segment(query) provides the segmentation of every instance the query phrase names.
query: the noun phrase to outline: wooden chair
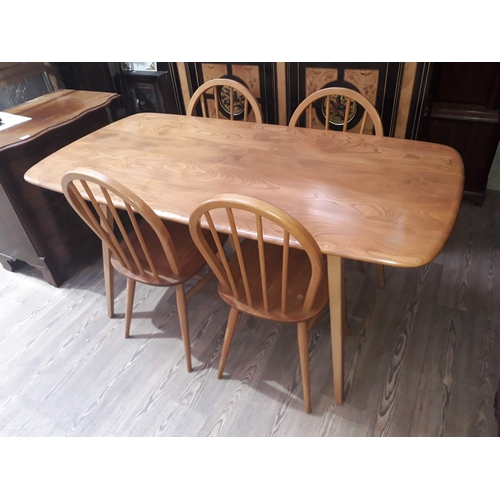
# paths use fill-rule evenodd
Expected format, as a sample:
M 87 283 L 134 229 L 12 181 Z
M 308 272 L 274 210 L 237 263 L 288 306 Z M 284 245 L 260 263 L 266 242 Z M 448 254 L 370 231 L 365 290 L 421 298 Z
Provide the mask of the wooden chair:
M 308 351 L 308 332 L 329 300 L 325 262 L 318 245 L 309 232 L 296 220 L 278 208 L 257 199 L 240 195 L 219 195 L 201 204 L 191 215 L 189 225 L 193 240 L 219 280 L 218 290 L 221 298 L 231 306 L 217 378 L 222 377 L 237 320 L 240 312 L 275 321 L 298 323 L 298 341 L 305 406 L 307 413 L 311 412 Z M 223 251 L 215 229 L 216 225 L 230 233 L 235 246 L 233 256 L 228 260 Z M 220 258 L 215 255 L 202 230 L 202 222 L 209 227 L 219 253 Z M 264 242 L 262 229 L 269 226 L 279 241 L 283 241 L 283 245 Z M 256 226 L 258 240 L 240 239 L 249 224 Z M 291 248 L 298 244 L 300 248 Z
M 207 81 L 196 90 L 190 100 L 187 110 L 187 116 L 193 116 L 199 101 L 200 103 L 203 117 L 213 117 L 219 119 L 223 113 L 221 109 L 221 99 L 225 99 L 226 105 L 225 111 L 229 115 L 229 120 L 234 120 L 234 117 L 243 113 L 243 121 L 248 121 L 251 111 L 253 111 L 256 123 L 263 123 L 262 116 L 259 105 L 254 97 L 245 85 L 233 80 L 220 78 Z M 208 106 L 207 97 L 213 98 L 214 108 L 212 115 Z M 213 89 L 211 94 L 206 92 Z
M 129 337 L 135 287 L 137 282 L 158 286 L 175 286 L 179 316 L 188 372 L 192 371 L 186 299 L 183 283 L 192 278 L 206 263 L 190 237 L 188 226 L 175 223 L 164 223 L 146 203 L 125 186 L 101 173 L 83 168 L 68 172 L 62 177 L 62 189 L 69 203 L 110 250 L 112 267 L 127 278 L 127 288 L 125 322 L 125 338 Z M 211 275 L 198 282 L 189 293 L 188 297 L 200 290 L 209 280 Z M 120 218 L 116 207 L 126 210 Z M 81 193 L 86 193 L 90 204 L 85 201 Z M 123 220 L 125 212 L 130 220 Z M 119 230 L 114 233 L 114 223 Z M 116 235 L 121 235 L 122 242 Z M 109 210 L 111 217 L 106 216 Z M 131 226 L 128 231 L 125 226 Z
M 320 104 L 325 118 L 334 115 L 335 119 L 334 123 L 344 132 L 347 132 L 349 123 L 352 119 L 351 113 L 344 110 L 351 110 L 351 105 L 360 106 L 364 109 L 358 133 L 362 134 L 371 130 L 369 123 L 370 121 L 376 135 L 383 136 L 383 128 L 381 119 L 376 109 L 371 102 L 358 92 L 350 89 L 338 87 L 328 87 L 315 92 L 302 101 L 297 108 L 290 119 L 289 126 L 297 126 L 302 115 L 306 112 L 306 127 L 313 128 L 315 123 L 320 123 L 314 116 L 314 106 Z M 385 288 L 385 275 L 383 265 L 377 264 L 376 267 L 377 271 L 378 283 L 381 288 Z M 325 119 L 324 129 L 329 130 L 332 126 L 332 119 Z M 363 271 L 363 262 L 358 262 L 359 269 Z

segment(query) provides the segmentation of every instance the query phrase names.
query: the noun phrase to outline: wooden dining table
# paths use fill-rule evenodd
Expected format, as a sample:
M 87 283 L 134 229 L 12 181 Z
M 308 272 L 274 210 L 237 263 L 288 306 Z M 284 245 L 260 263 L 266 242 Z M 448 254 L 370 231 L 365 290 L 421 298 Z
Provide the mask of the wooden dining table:
M 440 252 L 452 231 L 460 206 L 464 179 L 462 158 L 454 149 L 443 145 L 394 138 L 273 125 L 153 113 L 143 113 L 127 117 L 90 134 L 61 149 L 29 169 L 25 175 L 27 182 L 61 193 L 61 178 L 68 171 L 79 167 L 92 168 L 119 181 L 139 195 L 161 218 L 187 224 L 191 213 L 199 204 L 217 194 L 232 193 L 248 195 L 274 204 L 294 217 L 308 229 L 327 258 L 334 392 L 335 404 L 343 404 L 343 258 L 398 267 L 417 267 L 431 262 Z M 244 230 L 244 237 L 257 239 L 255 224 L 249 221 Z M 277 243 L 275 235 L 265 234 L 265 240 Z

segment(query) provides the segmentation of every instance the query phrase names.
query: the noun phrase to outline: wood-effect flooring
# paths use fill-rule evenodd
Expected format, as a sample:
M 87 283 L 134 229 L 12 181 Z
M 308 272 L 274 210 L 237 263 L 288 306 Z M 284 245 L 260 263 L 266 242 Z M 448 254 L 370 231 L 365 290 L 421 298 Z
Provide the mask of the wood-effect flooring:
M 0 268 L 0 436 L 497 436 L 493 404 L 500 376 L 500 192 L 489 191 L 481 208 L 464 201 L 454 230 L 443 252 L 430 265 L 412 269 L 386 267 L 386 289 L 378 289 L 375 265 L 366 264 L 362 273 L 355 262 L 347 262 L 347 299 L 350 336 L 345 339 L 345 403 L 341 406 L 334 405 L 328 309 L 309 335 L 313 414 L 304 411 L 295 326 L 265 322 L 242 314 L 238 321 L 223 380 L 217 380 L 217 369 L 229 310 L 218 296 L 215 281 L 189 300 L 188 307 L 194 371 L 187 374 L 174 290 L 137 285 L 130 339 L 124 339 L 125 279 L 116 275 L 116 318 L 107 318 L 101 261 L 76 269 L 72 278 L 59 288 L 50 287 L 28 265 L 13 274 Z

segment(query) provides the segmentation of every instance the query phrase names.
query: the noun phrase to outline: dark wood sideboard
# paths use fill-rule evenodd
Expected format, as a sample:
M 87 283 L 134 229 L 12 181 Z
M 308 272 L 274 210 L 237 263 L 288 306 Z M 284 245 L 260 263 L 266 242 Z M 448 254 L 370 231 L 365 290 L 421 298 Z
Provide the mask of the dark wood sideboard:
M 490 171 L 500 139 L 500 63 L 452 62 L 454 63 L 433 63 L 427 100 L 422 119 L 424 125 L 417 139 L 448 145 L 457 150 L 462 156 L 465 172 L 464 195 L 478 205 L 482 204 L 486 191 Z
M 15 270 L 18 261 L 25 262 L 41 271 L 45 280 L 56 287 L 69 278 L 68 272 L 70 265 L 99 249 L 99 240 L 71 208 L 62 194 L 45 190 L 24 181 L 24 173 L 37 162 L 70 143 L 112 122 L 114 118 L 114 104 L 119 95 L 112 93 L 66 90 L 59 90 L 6 110 L 4 112 L 32 118 L 25 122 L 0 131 L 0 262 L 6 270 Z

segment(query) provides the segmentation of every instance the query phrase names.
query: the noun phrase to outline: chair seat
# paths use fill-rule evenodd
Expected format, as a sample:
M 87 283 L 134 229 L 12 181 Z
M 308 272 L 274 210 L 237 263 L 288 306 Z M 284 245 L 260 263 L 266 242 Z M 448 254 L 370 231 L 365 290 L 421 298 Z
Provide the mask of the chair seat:
M 306 321 L 320 313 L 328 301 L 328 287 L 327 275 L 325 271 L 311 311 L 304 311 L 303 304 L 311 273 L 311 265 L 307 253 L 299 249 L 290 248 L 289 261 L 289 273 L 287 287 L 287 305 L 285 313 L 281 313 L 282 265 L 283 246 L 266 244 L 266 275 L 268 286 L 268 311 L 264 308 L 258 247 L 257 241 L 246 239 L 241 244 L 241 249 L 247 272 L 251 296 L 253 300 L 252 307 L 248 305 L 236 254 L 230 259 L 229 264 L 234 277 L 239 299 L 235 298 L 230 288 L 226 287 L 219 283 L 218 290 L 221 297 L 227 304 L 241 311 L 246 312 L 255 316 L 280 322 L 295 323 Z
M 143 278 L 129 252 L 124 241 L 120 244 L 133 267 L 132 272 L 122 266 L 115 256 L 111 256 L 111 263 L 118 272 L 137 281 L 158 286 L 171 286 L 183 283 L 191 278 L 207 263 L 193 242 L 187 225 L 169 221 L 162 221 L 168 230 L 175 244 L 182 275 L 177 276 L 173 273 L 160 242 L 151 226 L 142 220 L 139 224 L 144 240 L 148 242 L 148 249 L 155 264 L 159 278 L 155 278 L 142 251 L 136 231 L 129 235 L 130 240 L 137 254 L 141 256 L 140 261 L 148 278 Z M 207 231 L 207 240 L 212 248 L 217 249 L 211 235 Z M 221 242 L 226 240 L 228 235 L 221 235 Z

